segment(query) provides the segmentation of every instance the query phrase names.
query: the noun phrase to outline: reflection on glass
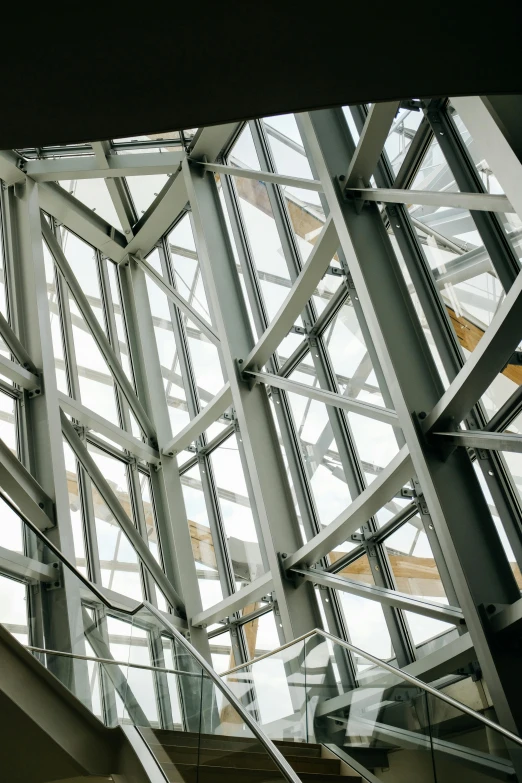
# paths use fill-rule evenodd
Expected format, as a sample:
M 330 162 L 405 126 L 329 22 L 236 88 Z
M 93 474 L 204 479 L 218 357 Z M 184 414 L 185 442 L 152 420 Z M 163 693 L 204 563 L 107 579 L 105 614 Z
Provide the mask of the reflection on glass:
M 238 449 L 237 438 L 235 433 L 210 454 L 216 483 L 219 503 L 236 581 L 243 583 L 249 583 L 264 573 L 264 569 L 242 465 Z
M 193 553 L 203 609 L 208 608 L 223 598 L 217 566 L 216 555 L 201 480 L 200 469 L 197 464 L 190 470 L 183 474 L 181 478 L 183 494 L 190 534 Z

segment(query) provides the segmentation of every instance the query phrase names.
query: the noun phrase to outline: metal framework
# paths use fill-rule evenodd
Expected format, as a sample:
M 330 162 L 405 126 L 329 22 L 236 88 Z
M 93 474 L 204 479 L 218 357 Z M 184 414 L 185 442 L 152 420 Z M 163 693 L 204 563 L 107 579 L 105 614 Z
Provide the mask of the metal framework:
M 440 674 L 465 670 L 486 679 L 499 720 L 508 730 L 522 731 L 522 694 L 518 668 L 522 575 L 522 424 L 522 358 L 519 328 L 522 303 L 522 163 L 507 116 L 502 123 L 486 99 L 474 97 L 359 106 L 203 129 L 170 141 L 154 138 L 0 153 L 3 274 L 0 301 L 0 489 L 115 603 L 143 599 L 173 617 L 205 658 L 224 670 L 319 627 L 406 667 Z M 90 659 L 77 624 L 89 616 L 77 587 L 58 580 L 29 535 L 19 540 L 13 513 L 0 528 L 0 621 L 22 632 L 31 647 L 69 651 L 56 664 L 58 676 L 84 682 L 85 700 L 92 698 L 82 662 Z M 25 585 L 30 617 L 17 623 L 7 616 L 12 579 Z M 105 608 L 97 608 L 100 631 L 91 644 L 107 656 L 118 639 Z M 149 631 L 145 668 L 166 667 L 160 631 Z M 342 660 L 342 677 L 357 680 L 357 661 Z M 110 682 L 104 682 L 105 711 L 116 710 Z M 160 703 L 160 722 L 173 721 Z M 127 645 L 143 644 L 130 634 Z

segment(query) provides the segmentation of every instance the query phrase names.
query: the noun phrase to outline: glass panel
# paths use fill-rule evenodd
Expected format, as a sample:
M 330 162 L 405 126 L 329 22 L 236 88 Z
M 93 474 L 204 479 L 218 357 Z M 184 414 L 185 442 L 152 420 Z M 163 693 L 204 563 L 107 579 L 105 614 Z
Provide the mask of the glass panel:
M 168 175 L 161 175 L 136 176 L 127 177 L 126 181 L 133 200 L 138 218 L 140 218 L 154 201 L 168 181 Z
M 397 590 L 420 599 L 425 599 L 432 603 L 449 604 L 447 599 L 428 539 L 419 516 L 415 516 L 385 540 L 384 545 L 387 551 Z M 409 612 L 405 612 L 415 645 L 419 645 L 432 638 L 449 630 L 452 626 L 450 624 Z
M 191 539 L 192 549 L 195 562 L 203 609 L 208 608 L 224 598 L 222 592 L 217 566 L 215 550 L 201 481 L 200 469 L 198 465 L 182 475 L 181 481 Z
M 111 225 L 123 232 L 123 229 L 109 192 L 107 185 L 104 179 L 88 178 L 68 181 L 63 179 L 57 183 L 69 193 L 82 202 Z
M 237 438 L 235 433 L 211 454 L 211 461 L 216 483 L 219 502 L 236 582 L 249 583 L 264 573 L 264 569 L 245 479 L 238 449 Z

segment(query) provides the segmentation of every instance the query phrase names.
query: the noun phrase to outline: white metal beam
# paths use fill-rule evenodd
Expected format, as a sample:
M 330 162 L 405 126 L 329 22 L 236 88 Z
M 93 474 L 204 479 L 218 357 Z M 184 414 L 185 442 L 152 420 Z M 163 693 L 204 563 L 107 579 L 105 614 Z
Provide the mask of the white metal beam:
M 346 194 L 350 194 L 364 202 L 365 201 L 422 205 L 437 207 L 449 207 L 472 211 L 482 211 L 507 213 L 516 211 L 506 196 L 474 193 L 425 191 L 387 188 L 365 188 L 353 186 L 347 189 Z
M 142 258 L 141 253 L 132 255 L 136 262 L 161 290 L 192 322 L 198 326 L 201 331 L 211 342 L 217 346 L 220 344 L 220 338 L 210 324 L 208 324 L 184 297 L 169 284 L 165 280 L 146 260 Z
M 328 218 L 310 255 L 277 313 L 243 364 L 245 370 L 256 367 L 264 366 L 293 326 L 297 318 L 302 312 L 316 289 L 317 283 L 321 280 L 338 248 L 339 241 L 333 220 Z
M 371 107 L 368 114 L 355 151 L 343 183 L 344 187 L 355 187 L 361 185 L 365 186 L 369 185 L 371 177 L 374 173 L 394 119 L 399 108 L 399 101 L 390 102 L 374 103 Z
M 84 426 L 106 437 L 126 450 L 138 459 L 156 465 L 161 462 L 161 457 L 158 451 L 119 427 L 65 394 L 59 391 L 58 396 L 60 406 L 65 412 Z
M 367 489 L 362 492 L 342 513 L 310 541 L 284 560 L 284 566 L 287 571 L 301 566 L 312 565 L 328 554 L 337 546 L 345 542 L 349 536 L 368 521 L 404 484 L 410 480 L 413 470 L 411 458 L 407 446 L 403 446 L 399 452 L 382 471 Z
M 450 99 L 469 132 L 481 155 L 485 158 L 499 182 L 518 215 L 522 218 L 522 164 L 500 129 L 482 97 L 459 97 Z
M 115 154 L 108 157 L 106 167 L 100 166 L 95 156 L 69 157 L 28 161 L 25 168 L 27 175 L 38 182 L 54 182 L 62 180 L 75 180 L 97 178 L 115 178 L 174 173 L 179 167 L 185 155 L 183 150 L 158 153 Z
M 51 564 L 46 564 L 4 547 L 0 547 L 0 572 L 32 583 L 36 583 L 41 582 L 50 583 L 60 578 L 60 572 Z
M 439 428 L 446 429 L 445 425 L 453 420 L 458 425 L 484 393 L 507 362 L 520 341 L 520 325 L 522 317 L 522 274 L 520 273 L 499 307 L 490 325 L 463 367 L 433 409 L 421 423 L 425 432 Z
M 42 215 L 41 224 L 43 237 L 78 306 L 101 353 L 140 425 L 149 439 L 155 440 L 156 436 L 154 428 L 141 402 L 137 396 L 116 354 L 91 307 L 61 248 L 43 216 Z
M 403 593 L 383 587 L 353 580 L 316 569 L 293 568 L 290 573 L 295 574 L 318 585 L 345 592 L 386 605 L 391 606 L 438 620 L 460 626 L 464 624 L 464 618 L 461 608 L 434 603 Z
M 8 359 L 4 356 L 0 354 L 0 374 L 8 378 L 12 381 L 28 391 L 40 393 L 42 384 L 39 377 L 12 360 Z
M 0 439 L 0 486 L 12 500 L 19 509 L 42 531 L 55 526 L 53 517 L 54 511 L 53 502 L 38 482 L 16 457 L 2 439 Z
M 249 370 L 244 373 L 245 377 L 255 379 L 271 386 L 275 387 L 339 408 L 352 412 L 395 426 L 399 426 L 399 420 L 397 415 L 394 411 L 328 391 L 316 386 L 312 386 L 270 373 Z
M 126 239 L 122 233 L 57 184 L 53 183 L 43 183 L 38 186 L 40 206 L 46 212 L 53 216 L 59 222 L 110 258 L 119 261 L 124 255 L 126 244 Z
M 189 619 L 192 626 L 201 627 L 205 627 L 221 621 L 239 611 L 248 605 L 254 603 L 272 591 L 273 587 L 273 580 L 270 572 L 267 572 L 247 586 L 242 588 L 225 599 L 217 603 L 208 609 L 201 612 Z
M 481 449 L 522 453 L 522 436 L 516 434 L 478 431 L 458 431 L 454 432 L 433 432 L 430 437 L 432 442 L 445 448 L 448 446 L 459 446 L 477 449 Z
M 199 414 L 192 419 L 187 426 L 176 435 L 163 449 L 163 454 L 172 457 L 184 449 L 192 443 L 213 423 L 221 416 L 226 409 L 232 405 L 232 393 L 230 387 L 230 383 L 227 382 L 221 391 L 201 410 Z
M 20 167 L 23 163 L 23 159 L 11 150 L 2 150 L 0 153 L 0 177 L 8 186 L 23 182 L 25 181 L 26 175 Z
M 184 609 L 183 602 L 171 583 L 168 579 L 136 527 L 123 508 L 116 495 L 92 456 L 78 435 L 74 427 L 62 410 L 61 419 L 62 431 L 80 463 L 86 471 L 124 533 L 134 548 L 137 554 L 170 604 L 177 609 Z
M 152 250 L 158 241 L 173 224 L 187 205 L 188 198 L 183 177 L 178 174 L 172 174 L 152 204 L 135 227 L 135 235 L 126 248 L 118 251 L 110 257 L 117 262 L 121 261 L 127 253 L 144 257 Z
M 214 163 L 196 161 L 192 161 L 197 165 L 201 166 L 203 170 L 211 171 L 215 173 L 237 177 L 241 177 L 254 180 L 276 184 L 286 187 L 294 187 L 307 190 L 318 191 L 322 191 L 322 186 L 320 182 L 303 178 L 295 177 L 267 172 L 265 171 L 253 170 Z

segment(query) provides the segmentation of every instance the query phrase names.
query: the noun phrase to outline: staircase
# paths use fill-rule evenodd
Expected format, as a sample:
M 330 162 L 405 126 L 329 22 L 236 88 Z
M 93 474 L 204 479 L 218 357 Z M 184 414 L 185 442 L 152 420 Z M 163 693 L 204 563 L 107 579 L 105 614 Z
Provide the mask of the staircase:
M 168 780 L 174 783 L 249 783 L 281 783 L 284 779 L 262 746 L 255 739 L 200 734 L 178 731 L 156 730 L 141 730 L 160 764 Z M 286 758 L 303 783 L 340 783 L 346 776 L 346 766 L 319 744 L 276 741 L 274 743 Z M 354 773 L 350 778 L 350 783 L 361 783 L 362 778 Z

